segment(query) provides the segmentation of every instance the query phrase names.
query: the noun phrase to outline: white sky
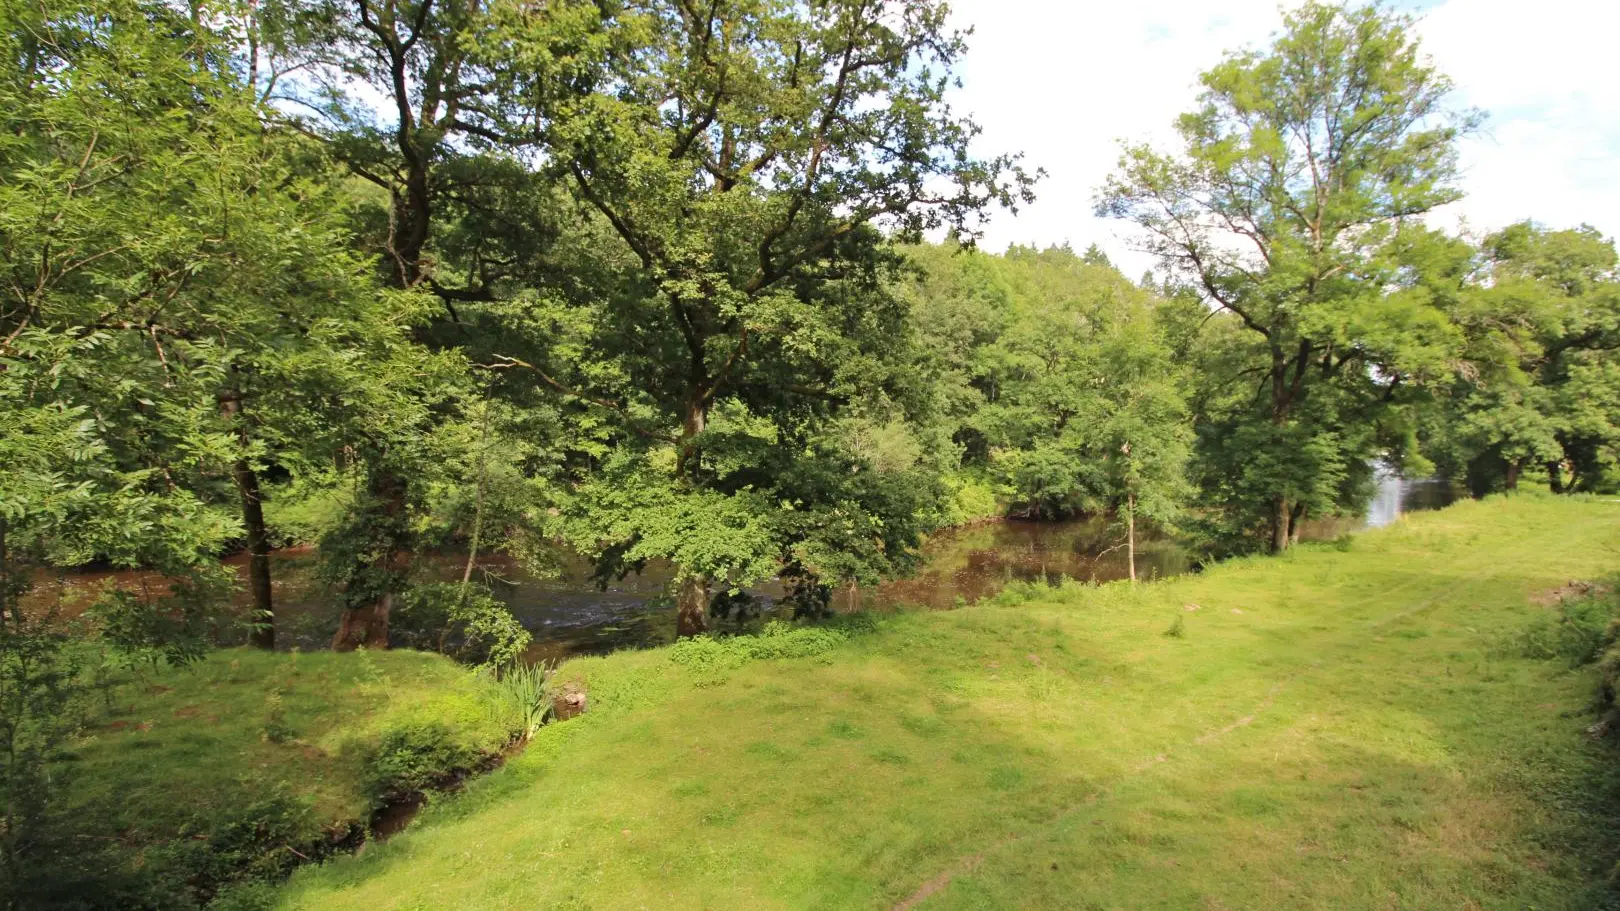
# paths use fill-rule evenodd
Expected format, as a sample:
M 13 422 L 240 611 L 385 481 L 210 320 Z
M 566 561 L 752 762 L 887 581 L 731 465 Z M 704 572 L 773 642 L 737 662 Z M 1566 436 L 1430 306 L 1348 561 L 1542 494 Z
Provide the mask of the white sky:
M 1278 0 L 952 0 L 955 20 L 975 28 L 961 73 L 965 86 L 952 101 L 982 124 L 981 152 L 1024 151 L 1028 165 L 1044 167 L 1049 175 L 1037 188 L 1038 201 L 1015 216 L 999 212 L 989 224 L 982 248 L 998 252 L 1011 243 L 1072 244 L 1078 251 L 1095 241 L 1133 278 L 1153 263 L 1132 249 L 1127 225 L 1092 217 L 1092 194 L 1115 165 L 1119 139 L 1170 142 L 1172 120 L 1194 102 L 1197 74 L 1219 61 L 1225 49 L 1263 45 L 1281 23 Z M 1422 47 L 1457 85 L 1456 102 L 1488 112 L 1484 131 L 1466 140 L 1460 151 L 1466 199 L 1434 219 L 1438 227 L 1486 231 L 1529 217 L 1558 229 L 1586 222 L 1611 235 L 1620 231 L 1620 55 L 1620 2 L 1605 0 L 1408 0 L 1400 6 L 1417 11 Z

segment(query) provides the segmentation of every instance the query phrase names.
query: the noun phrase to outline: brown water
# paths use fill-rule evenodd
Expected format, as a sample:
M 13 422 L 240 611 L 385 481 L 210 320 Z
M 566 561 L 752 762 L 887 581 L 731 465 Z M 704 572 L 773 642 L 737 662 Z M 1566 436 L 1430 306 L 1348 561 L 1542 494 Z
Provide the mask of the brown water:
M 945 609 L 992 595 L 1011 580 L 1102 582 L 1126 578 L 1128 571 L 1122 532 L 1117 524 L 1101 518 L 1060 522 L 998 521 L 942 532 L 927 543 L 921 568 L 914 576 L 862 589 L 842 589 L 835 600 L 836 609 L 895 609 L 905 606 Z M 672 575 L 670 567 L 654 565 L 602 589 L 588 581 L 588 569 L 583 560 L 565 561 L 559 573 L 547 579 L 530 575 L 506 557 L 494 556 L 478 561 L 483 577 L 536 639 L 529 657 L 540 660 L 668 643 L 675 638 L 674 616 L 663 593 Z M 279 551 L 272 557 L 279 647 L 325 648 L 337 621 L 335 597 L 314 579 L 315 555 L 308 548 Z M 1459 495 L 1444 481 L 1408 481 L 1383 476 L 1364 517 L 1309 521 L 1303 537 L 1326 540 L 1350 531 L 1389 524 L 1405 512 L 1443 507 Z M 65 617 L 83 609 L 105 585 L 160 588 L 162 580 L 153 574 L 129 572 L 70 572 L 43 579 L 31 599 L 37 603 L 56 602 Z M 1191 557 L 1172 539 L 1146 533 L 1138 538 L 1137 569 L 1140 579 L 1156 579 L 1188 571 Z M 446 554 L 425 559 L 421 574 L 440 580 L 459 579 L 465 556 Z M 773 582 L 750 589 L 762 601 L 764 617 L 778 613 L 782 588 Z M 243 557 L 226 560 L 245 573 Z

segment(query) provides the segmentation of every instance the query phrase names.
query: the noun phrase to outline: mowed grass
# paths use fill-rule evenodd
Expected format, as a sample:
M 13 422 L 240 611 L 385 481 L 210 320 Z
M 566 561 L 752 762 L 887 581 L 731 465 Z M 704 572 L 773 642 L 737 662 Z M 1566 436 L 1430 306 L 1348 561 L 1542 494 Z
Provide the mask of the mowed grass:
M 170 839 L 204 836 L 223 821 L 251 820 L 253 804 L 281 796 L 306 805 L 306 837 L 313 839 L 365 824 L 372 808 L 364 779 L 365 751 L 390 727 L 428 722 L 443 725 L 455 740 L 476 751 L 495 753 L 508 741 L 510 725 L 488 692 L 489 684 L 443 656 L 419 652 L 274 654 L 247 649 L 226 649 L 184 668 L 123 677 L 96 707 L 90 726 L 71 746 L 67 798 L 75 814 L 94 821 L 92 828 L 136 849 Z
M 1620 566 L 1620 503 L 1530 496 L 1461 504 L 1358 536 L 1348 551 L 1310 545 L 1285 558 L 1235 561 L 1199 575 L 1147 586 L 1071 587 L 958 611 L 889 617 L 818 656 L 727 665 L 665 649 L 575 661 L 561 671 L 591 686 L 593 713 L 543 730 L 529 751 L 386 844 L 300 872 L 276 898 L 280 909 L 950 908 L 1179 909 L 1594 909 L 1610 904 L 1615 752 L 1587 736 L 1595 691 L 1591 671 L 1517 657 L 1512 641 L 1540 611 L 1531 596 L 1574 579 L 1599 578 Z

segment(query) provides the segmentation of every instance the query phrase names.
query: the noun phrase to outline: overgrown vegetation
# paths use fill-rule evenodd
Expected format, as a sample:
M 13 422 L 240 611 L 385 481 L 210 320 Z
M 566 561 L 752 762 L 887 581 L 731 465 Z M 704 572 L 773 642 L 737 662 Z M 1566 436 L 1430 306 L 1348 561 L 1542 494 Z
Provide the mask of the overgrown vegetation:
M 241 883 L 274 882 L 300 863 L 352 848 L 364 838 L 373 811 L 392 802 L 414 798 L 484 767 L 523 730 L 524 720 L 485 679 L 436 656 L 406 651 L 377 654 L 272 654 L 242 649 L 218 651 L 188 667 L 138 675 L 119 670 L 98 679 L 87 672 L 96 657 L 71 648 L 67 653 L 36 651 L 29 659 L 35 701 L 51 697 L 57 703 L 5 714 L 12 747 L 6 769 L 8 857 L 17 861 L 2 893 L 10 906 L 110 909 L 200 907 L 220 890 Z M 6 698 L 18 692 L 22 667 L 6 664 Z M 43 719 L 60 726 L 51 732 L 39 729 Z

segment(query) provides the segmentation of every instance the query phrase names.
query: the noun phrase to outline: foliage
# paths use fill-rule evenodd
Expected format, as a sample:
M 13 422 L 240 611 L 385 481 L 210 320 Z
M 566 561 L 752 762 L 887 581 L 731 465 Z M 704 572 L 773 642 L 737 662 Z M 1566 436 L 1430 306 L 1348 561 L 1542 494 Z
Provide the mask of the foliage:
M 1620 274 L 1613 242 L 1589 227 L 1555 232 L 1525 221 L 1488 236 L 1481 243 L 1479 276 L 1457 303 L 1454 318 L 1468 340 L 1467 355 L 1443 409 L 1430 423 L 1427 443 L 1441 467 L 1466 480 L 1477 494 L 1515 485 L 1524 467 L 1543 468 L 1554 491 L 1601 490 L 1612 486 L 1620 447 L 1620 384 L 1615 351 L 1620 345 Z
M 869 578 L 904 567 L 921 528 L 912 520 L 939 492 L 904 459 L 882 456 L 837 425 L 850 419 L 881 434 L 906 416 L 890 380 L 907 341 L 902 311 L 880 285 L 895 264 L 888 232 L 910 239 L 939 226 L 970 232 L 988 207 L 1027 199 L 1029 180 L 1010 157 L 980 159 L 968 147 L 976 128 L 945 103 L 950 68 L 965 48 L 932 1 L 891 7 L 840 1 L 812 6 L 748 0 L 698 8 L 660 1 L 623 8 L 605 20 L 604 81 L 617 87 L 571 104 L 521 111 L 521 120 L 568 174 L 562 185 L 590 215 L 588 235 L 573 243 L 578 289 L 536 289 L 514 301 L 522 335 L 496 354 L 524 377 L 588 414 L 593 445 L 610 444 L 562 504 L 562 535 L 596 556 L 605 575 L 657 556 L 680 567 L 677 597 L 682 632 L 701 631 L 710 590 L 762 579 L 779 564 L 796 563 L 833 582 Z M 524 54 L 553 34 L 544 17 L 512 17 L 505 55 Z
M 1266 50 L 1236 52 L 1201 77 L 1200 105 L 1177 120 L 1180 147 L 1171 153 L 1130 145 L 1098 199 L 1097 212 L 1136 223 L 1142 243 L 1170 273 L 1222 314 L 1212 336 L 1223 344 L 1206 359 L 1199 402 L 1204 494 L 1226 511 L 1233 531 L 1265 532 L 1273 551 L 1292 544 L 1300 520 L 1355 504 L 1374 457 L 1388 452 L 1399 460 L 1411 421 L 1402 414 L 1427 385 L 1446 379 L 1460 345 L 1447 313 L 1467 260 L 1467 249 L 1418 225 L 1417 216 L 1457 198 L 1455 141 L 1477 123 L 1477 115 L 1447 107 L 1451 83 L 1421 56 L 1409 19 L 1381 8 L 1309 3 L 1284 15 L 1284 29 Z
M 477 755 L 461 743 L 448 726 L 438 721 L 413 721 L 384 730 L 376 742 L 368 747 L 364 760 L 365 775 L 362 786 L 375 808 L 403 800 L 418 798 L 427 790 L 440 786 L 469 771 Z
M 394 633 L 411 647 L 441 652 L 465 663 L 497 667 L 514 665 L 532 641 L 532 635 L 521 626 L 508 608 L 486 586 L 445 583 L 428 583 L 412 587 L 402 600 L 394 624 Z
M 515 718 L 520 737 L 525 740 L 532 738 L 544 723 L 553 706 L 554 690 L 551 684 L 555 668 L 541 664 L 531 664 L 516 661 L 503 666 L 489 666 L 485 671 L 493 682 L 505 707 Z
M 155 669 L 161 661 L 178 668 L 201 659 L 215 638 L 218 606 L 230 584 L 223 570 L 176 581 L 168 586 L 168 594 L 154 596 L 126 589 L 110 589 L 87 611 L 98 627 L 100 637 L 108 643 L 121 661 L 131 665 L 145 664 Z
M 80 672 L 73 655 L 64 651 L 64 636 L 40 622 L 30 622 L 10 613 L 0 616 L 0 808 L 0 901 L 8 908 L 27 906 L 31 896 L 51 887 L 40 876 L 40 865 L 61 849 L 59 809 L 60 773 L 56 766 L 68 749 L 69 738 L 77 727 L 82 691 L 76 684 Z

